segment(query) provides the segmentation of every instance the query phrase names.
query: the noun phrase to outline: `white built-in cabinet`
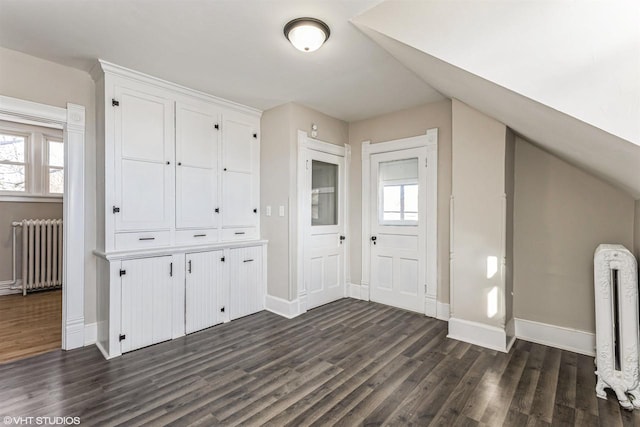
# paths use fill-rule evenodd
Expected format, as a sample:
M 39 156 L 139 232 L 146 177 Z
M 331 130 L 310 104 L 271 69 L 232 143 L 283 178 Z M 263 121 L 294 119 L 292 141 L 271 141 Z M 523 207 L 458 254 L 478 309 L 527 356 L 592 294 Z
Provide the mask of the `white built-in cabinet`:
M 98 217 L 96 254 L 98 258 L 98 346 L 107 358 L 207 328 L 264 309 L 266 282 L 266 242 L 260 240 L 259 204 L 260 144 L 260 112 L 253 109 L 101 61 L 92 74 L 96 84 L 97 164 L 97 195 Z

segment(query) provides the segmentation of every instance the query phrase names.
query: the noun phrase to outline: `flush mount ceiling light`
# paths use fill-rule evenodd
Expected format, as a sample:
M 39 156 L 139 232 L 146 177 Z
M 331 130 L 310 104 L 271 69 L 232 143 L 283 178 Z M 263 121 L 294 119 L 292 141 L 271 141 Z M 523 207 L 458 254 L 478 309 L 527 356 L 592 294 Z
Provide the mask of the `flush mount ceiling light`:
M 284 26 L 284 35 L 292 44 L 297 49 L 304 52 L 312 52 L 320 48 L 330 36 L 330 29 L 325 23 L 315 18 L 304 17 L 292 20 Z

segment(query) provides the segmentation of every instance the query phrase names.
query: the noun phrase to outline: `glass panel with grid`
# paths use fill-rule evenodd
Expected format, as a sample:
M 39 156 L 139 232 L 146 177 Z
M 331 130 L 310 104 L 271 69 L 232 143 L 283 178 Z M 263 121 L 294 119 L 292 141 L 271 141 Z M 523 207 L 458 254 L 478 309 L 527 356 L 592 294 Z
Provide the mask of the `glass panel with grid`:
M 25 192 L 27 187 L 26 178 L 26 149 L 27 139 L 25 136 L 5 133 L 0 133 L 0 191 L 21 192 Z

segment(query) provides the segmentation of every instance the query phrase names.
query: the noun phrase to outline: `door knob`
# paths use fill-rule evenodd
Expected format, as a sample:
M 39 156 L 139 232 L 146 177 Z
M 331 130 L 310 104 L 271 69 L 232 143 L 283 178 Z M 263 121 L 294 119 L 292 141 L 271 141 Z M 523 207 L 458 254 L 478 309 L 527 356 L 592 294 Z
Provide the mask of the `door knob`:
M 371 236 L 371 241 L 372 241 L 374 245 L 376 245 L 377 237 L 375 236 Z
M 342 235 L 339 237 L 340 243 L 341 245 L 343 242 L 346 238 L 346 237 Z

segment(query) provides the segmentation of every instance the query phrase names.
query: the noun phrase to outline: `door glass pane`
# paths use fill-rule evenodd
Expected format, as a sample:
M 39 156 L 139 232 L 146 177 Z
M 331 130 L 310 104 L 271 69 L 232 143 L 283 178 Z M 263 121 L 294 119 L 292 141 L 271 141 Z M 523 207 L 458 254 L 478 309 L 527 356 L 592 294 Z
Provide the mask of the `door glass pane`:
M 338 225 L 338 165 L 319 161 L 313 159 L 312 166 L 311 212 L 311 222 L 312 226 L 319 225 Z
M 7 134 L 0 134 L 0 161 L 4 161 L 21 163 L 25 163 L 25 137 Z
M 379 223 L 383 225 L 416 225 L 418 218 L 418 158 L 406 159 L 380 162 L 378 167 L 379 173 Z
M 24 192 L 26 188 L 25 183 L 25 166 L 21 165 L 0 164 L 0 191 L 15 191 Z

